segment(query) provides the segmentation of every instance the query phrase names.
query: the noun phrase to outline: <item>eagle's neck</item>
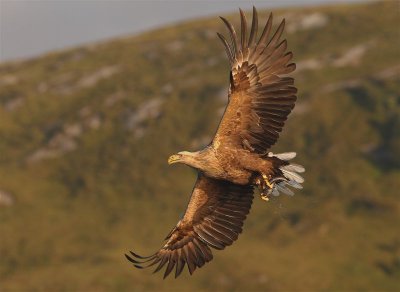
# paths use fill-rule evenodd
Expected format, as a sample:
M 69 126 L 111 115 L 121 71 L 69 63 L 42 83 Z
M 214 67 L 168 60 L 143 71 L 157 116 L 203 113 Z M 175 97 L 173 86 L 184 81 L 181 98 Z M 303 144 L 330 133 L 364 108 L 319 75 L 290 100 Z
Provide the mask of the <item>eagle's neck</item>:
M 196 152 L 190 152 L 186 151 L 180 152 L 182 154 L 182 158 L 181 163 L 183 163 L 194 168 L 204 172 L 208 172 L 210 169 L 215 167 L 215 164 L 217 164 L 217 160 L 213 151 L 208 147 L 204 149 Z

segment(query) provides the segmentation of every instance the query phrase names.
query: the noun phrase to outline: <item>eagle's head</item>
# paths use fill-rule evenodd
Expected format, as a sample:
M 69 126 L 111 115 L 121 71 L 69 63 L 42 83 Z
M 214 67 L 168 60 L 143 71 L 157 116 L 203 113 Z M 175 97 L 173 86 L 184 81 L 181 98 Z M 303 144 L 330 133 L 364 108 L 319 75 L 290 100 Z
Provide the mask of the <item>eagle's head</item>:
M 181 151 L 176 154 L 170 156 L 168 160 L 168 164 L 180 163 L 189 164 L 188 162 L 195 160 L 196 152 Z
M 204 167 L 204 159 L 202 151 L 192 152 L 186 151 L 182 151 L 170 156 L 168 160 L 168 164 L 181 163 L 182 163 L 197 169 L 203 169 Z

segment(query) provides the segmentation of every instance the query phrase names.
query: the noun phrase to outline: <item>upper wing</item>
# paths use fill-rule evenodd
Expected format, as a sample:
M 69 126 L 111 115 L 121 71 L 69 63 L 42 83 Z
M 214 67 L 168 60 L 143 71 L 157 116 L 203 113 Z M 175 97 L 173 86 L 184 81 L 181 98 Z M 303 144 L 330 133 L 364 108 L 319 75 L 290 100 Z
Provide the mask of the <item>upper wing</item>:
M 279 41 L 284 28 L 285 20 L 280 24 L 273 36 L 269 39 L 272 23 L 272 13 L 270 16 L 259 40 L 257 41 L 258 18 L 256 9 L 253 7 L 253 19 L 249 38 L 247 38 L 247 22 L 244 14 L 240 9 L 241 19 L 241 37 L 239 42 L 234 27 L 225 19 L 221 17 L 229 30 L 231 40 L 231 44 L 220 34 L 218 34 L 224 45 L 231 65 L 230 79 L 229 102 L 212 144 L 216 148 L 223 144 L 228 144 L 235 147 L 243 147 L 258 153 L 265 153 L 277 140 L 288 115 L 295 105 L 297 89 L 293 86 L 294 82 L 293 78 L 283 76 L 295 70 L 295 63 L 289 63 L 293 56 L 291 52 L 286 52 L 287 46 L 286 40 Z
M 132 252 L 131 255 L 126 255 L 127 259 L 133 263 L 138 268 L 142 268 L 152 266 L 158 264 L 154 272 L 159 271 L 164 265 L 168 264 L 164 275 L 164 279 L 176 266 L 175 277 L 179 276 L 186 264 L 191 275 L 197 267 L 201 267 L 207 262 L 211 261 L 213 257 L 210 247 L 217 249 L 223 249 L 227 246 L 232 244 L 238 237 L 242 230 L 243 223 L 251 207 L 253 196 L 253 187 L 237 185 L 226 181 L 217 180 L 199 175 L 184 216 L 166 238 L 167 242 L 161 249 L 151 256 L 146 257 L 142 257 Z

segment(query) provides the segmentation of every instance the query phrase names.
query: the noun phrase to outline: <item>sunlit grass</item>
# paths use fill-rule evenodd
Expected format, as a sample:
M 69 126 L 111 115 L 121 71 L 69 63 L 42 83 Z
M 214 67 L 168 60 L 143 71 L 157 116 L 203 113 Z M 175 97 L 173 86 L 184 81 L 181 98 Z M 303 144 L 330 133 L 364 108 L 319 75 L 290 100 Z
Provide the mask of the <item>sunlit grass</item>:
M 291 291 L 400 290 L 400 248 L 399 225 L 400 149 L 399 77 L 379 77 L 382 71 L 398 66 L 398 7 L 393 1 L 333 7 L 297 9 L 292 12 L 299 15 L 318 12 L 328 15 L 329 22 L 325 27 L 285 34 L 297 62 L 313 58 L 322 63 L 321 68 L 301 71 L 295 77 L 303 110 L 290 116 L 274 152 L 295 150 L 298 154 L 296 161 L 306 167 L 305 188 L 292 197 L 279 197 L 266 204 L 256 194 L 252 211 L 245 223 L 244 232 L 236 243 L 222 252 L 214 252 L 215 259 L 190 277 L 186 271 L 179 280 L 161 280 L 161 276 L 134 269 L 122 254 L 132 249 L 144 254 L 155 252 L 184 211 L 196 176 L 195 172 L 183 166 L 168 167 L 166 161 L 169 155 L 185 149 L 190 151 L 202 146 L 195 139 L 212 137 L 219 120 L 218 110 L 224 106 L 228 80 L 228 63 L 215 33 L 224 29 L 217 19 L 199 20 L 94 46 L 49 54 L 40 58 L 20 63 L 2 64 L 0 74 L 18 76 L 18 82 L 0 87 L 0 189 L 11 193 L 15 200 L 11 207 L 0 206 L 0 287 L 4 290 L 74 291 L 147 290 L 167 291 L 212 290 L 246 291 L 251 290 Z M 53 159 L 29 160 L 38 149 L 48 149 L 58 135 L 65 135 L 67 127 L 75 124 L 81 125 L 81 133 L 72 137 L 77 147 Z M 140 137 L 126 127 L 128 118 L 145 102 L 152 99 L 162 99 L 160 114 L 143 122 L 144 135 Z M 353 47 L 368 42 L 372 42 L 357 65 L 334 67 L 332 62 Z M 117 66 L 117 73 L 85 88 L 82 80 L 110 66 Z M 7 103 L 15 97 L 23 98 L 23 104 L 12 110 L 6 110 Z M 98 118 L 99 126 L 89 126 L 94 117 Z M 276 13 L 286 16 L 290 9 Z M 119 99 L 109 102 L 118 93 Z

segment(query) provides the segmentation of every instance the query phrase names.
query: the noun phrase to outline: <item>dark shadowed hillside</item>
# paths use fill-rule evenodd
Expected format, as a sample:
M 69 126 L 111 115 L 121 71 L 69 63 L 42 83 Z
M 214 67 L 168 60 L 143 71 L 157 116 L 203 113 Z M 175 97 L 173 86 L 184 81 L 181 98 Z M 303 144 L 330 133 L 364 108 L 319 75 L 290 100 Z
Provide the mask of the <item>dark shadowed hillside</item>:
M 287 24 L 285 35 L 298 67 L 294 75 L 299 92 L 297 104 L 273 152 L 297 151 L 296 161 L 306 167 L 305 188 L 292 197 L 280 196 L 267 203 L 256 197 L 242 235 L 236 243 L 222 252 L 214 252 L 215 259 L 190 277 L 187 272 L 178 280 L 161 281 L 162 276 L 134 269 L 122 255 L 131 248 L 145 254 L 154 252 L 185 209 L 196 175 L 194 171 L 182 166 L 168 167 L 166 162 L 169 155 L 181 150 L 196 150 L 210 142 L 227 100 L 228 64 L 223 47 L 215 34 L 226 30 L 217 17 L 184 23 L 139 35 L 46 55 L 36 59 L 0 65 L 0 291 L 39 290 L 55 291 L 165 290 L 231 290 L 306 291 L 381 290 L 392 291 L 400 289 L 400 58 L 400 18 L 398 2 L 376 3 L 275 11 L 275 24 L 284 16 Z M 238 25 L 240 15 L 236 13 L 227 17 Z M 263 11 L 259 18 L 265 21 L 269 11 Z

